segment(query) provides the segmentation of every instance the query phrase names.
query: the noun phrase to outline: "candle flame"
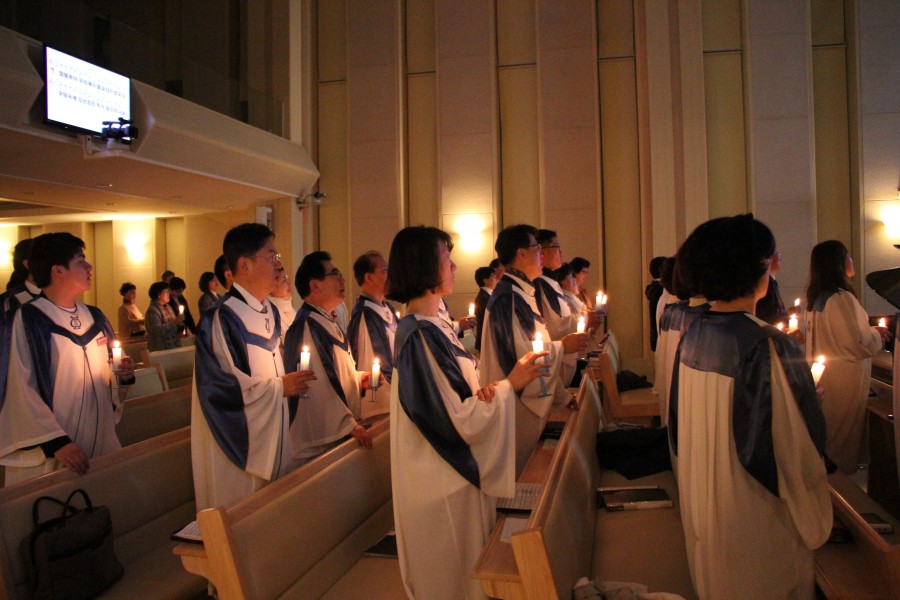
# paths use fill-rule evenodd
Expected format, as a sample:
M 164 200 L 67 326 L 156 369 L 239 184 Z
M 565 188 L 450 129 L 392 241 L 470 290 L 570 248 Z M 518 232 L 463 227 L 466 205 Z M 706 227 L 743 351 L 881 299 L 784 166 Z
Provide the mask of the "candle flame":
M 304 352 L 308 352 L 309 350 L 308 346 L 304 345 L 302 351 Z
M 113 341 L 113 348 L 119 348 L 121 345 L 119 341 L 118 340 L 114 340 L 116 341 Z
M 778 330 L 783 331 L 784 329 L 784 323 L 782 322 L 780 322 L 775 325 Z
M 373 366 L 381 365 L 380 364 L 380 360 L 377 358 L 376 357 L 373 361 Z
M 820 355 L 817 359 L 816 363 L 823 364 L 823 366 L 825 362 L 825 358 L 824 355 Z
M 535 335 L 535 341 L 542 341 L 542 334 L 539 330 Z
M 800 298 L 796 298 L 794 304 L 795 307 L 799 307 L 801 302 Z

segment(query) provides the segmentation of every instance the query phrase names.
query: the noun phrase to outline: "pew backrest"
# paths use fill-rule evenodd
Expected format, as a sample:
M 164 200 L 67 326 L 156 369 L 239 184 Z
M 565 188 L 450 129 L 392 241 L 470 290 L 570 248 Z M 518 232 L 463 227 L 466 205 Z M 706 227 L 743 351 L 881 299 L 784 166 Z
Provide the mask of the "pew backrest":
M 165 391 L 169 389 L 167 381 L 161 365 L 157 364 L 152 366 L 136 369 L 134 372 L 135 381 L 129 388 L 127 396 L 129 400 L 152 394 L 156 394 Z
M 154 394 L 126 400 L 122 408 L 122 415 L 116 426 L 116 433 L 122 446 L 128 446 L 190 425 L 192 387 L 188 385 Z
M 192 382 L 195 356 L 195 345 L 172 349 L 149 352 L 145 350 L 142 355 L 145 366 L 160 364 L 163 370 L 170 388 L 180 387 L 184 385 L 188 385 Z

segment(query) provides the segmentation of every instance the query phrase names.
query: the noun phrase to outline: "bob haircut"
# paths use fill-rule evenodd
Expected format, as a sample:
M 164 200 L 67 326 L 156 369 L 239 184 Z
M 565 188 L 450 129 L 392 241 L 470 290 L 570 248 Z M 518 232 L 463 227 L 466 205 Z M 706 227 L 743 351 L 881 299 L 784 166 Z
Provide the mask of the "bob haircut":
M 775 239 L 769 228 L 750 214 L 718 218 L 698 226 L 681 247 L 676 259 L 694 295 L 701 294 L 709 301 L 730 301 L 752 295 L 759 281 L 767 272 L 769 261 L 775 251 Z
M 383 259 L 383 255 L 379 252 L 374 250 L 370 250 L 359 256 L 354 263 L 353 266 L 354 277 L 358 285 L 362 285 L 364 283 L 366 274 L 374 272 L 375 268 L 375 259 L 379 258 Z
M 586 259 L 582 257 L 574 257 L 570 262 L 573 270 L 573 274 L 577 275 L 583 270 L 590 267 L 591 263 Z
M 448 251 L 452 251 L 453 245 L 450 235 L 442 230 L 434 227 L 416 226 L 405 228 L 398 232 L 392 243 L 388 263 L 388 298 L 406 304 L 412 299 L 417 298 L 441 285 L 440 266 L 440 245 L 444 244 Z
M 170 290 L 170 284 L 163 281 L 159 281 L 152 284 L 149 288 L 149 297 L 154 301 L 158 300 L 159 295 L 166 290 Z
M 216 277 L 215 273 L 211 272 L 205 272 L 201 274 L 199 281 L 199 288 L 201 292 L 205 293 L 209 292 L 209 285 Z
M 295 279 L 294 284 L 301 298 L 305 298 L 310 294 L 311 288 L 310 283 L 312 279 L 321 280 L 325 278 L 326 274 L 323 262 L 332 260 L 331 256 L 328 252 L 322 251 L 314 251 L 304 257 L 295 274 Z
M 67 232 L 54 232 L 40 235 L 33 239 L 31 251 L 29 255 L 29 266 L 36 286 L 44 288 L 51 284 L 51 268 L 58 265 L 68 268 L 69 263 L 80 253 L 84 250 L 85 244 L 81 239 Z
M 124 282 L 121 286 L 119 290 L 120 295 L 124 297 L 127 293 L 131 291 L 136 290 L 135 284 L 128 282 Z
M 818 244 L 811 251 L 810 266 L 810 282 L 806 292 L 807 310 L 812 310 L 818 298 L 823 294 L 844 290 L 856 295 L 846 274 L 846 260 L 849 255 L 849 251 L 843 243 L 837 240 L 829 240 Z
M 657 279 L 661 278 L 661 271 L 664 263 L 667 257 L 662 256 L 658 256 L 650 260 L 649 266 L 649 272 L 652 278 Z
M 238 259 L 242 257 L 252 258 L 266 243 L 269 239 L 274 238 L 274 234 L 267 226 L 256 223 L 244 223 L 233 228 L 227 232 L 223 242 L 223 253 L 226 258 L 229 269 L 234 273 L 237 269 Z
M 564 263 L 557 269 L 552 271 L 550 275 L 556 282 L 560 283 L 570 276 L 574 276 L 574 269 L 571 263 Z
M 501 263 L 506 266 L 510 265 L 515 259 L 518 250 L 530 248 L 531 242 L 531 238 L 536 236 L 538 230 L 533 226 L 525 224 L 521 224 L 508 227 L 499 232 L 495 245 L 495 250 Z
M 484 287 L 486 280 L 494 275 L 494 269 L 489 266 L 487 267 L 480 267 L 475 270 L 474 276 L 476 283 L 479 287 Z

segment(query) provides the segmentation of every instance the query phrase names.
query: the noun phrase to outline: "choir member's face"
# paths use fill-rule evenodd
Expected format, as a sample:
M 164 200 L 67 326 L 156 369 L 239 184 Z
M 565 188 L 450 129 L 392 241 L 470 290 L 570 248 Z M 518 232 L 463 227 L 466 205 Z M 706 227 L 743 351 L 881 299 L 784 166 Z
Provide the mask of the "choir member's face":
M 548 245 L 541 247 L 542 262 L 543 266 L 552 270 L 559 269 L 562 265 L 562 256 L 561 247 L 558 238 L 554 238 Z
M 165 289 L 159 293 L 157 297 L 157 301 L 162 304 L 166 304 L 170 301 L 171 297 L 171 289 Z
M 209 291 L 214 293 L 218 292 L 219 288 L 219 283 L 217 278 L 213 278 L 208 285 L 208 289 Z
M 485 279 L 485 283 L 484 287 L 485 287 L 492 290 L 494 289 L 496 285 L 498 280 L 496 276 L 495 275 L 491 275 L 491 276 Z
M 78 290 L 78 294 L 91 288 L 91 281 L 92 265 L 86 259 L 83 251 L 79 251 L 70 261 L 67 267 L 59 265 L 53 267 L 52 273 L 58 277 L 59 282 Z
M 367 278 L 372 282 L 373 287 L 380 291 L 381 294 L 386 294 L 387 290 L 387 284 L 388 264 L 386 260 L 380 257 L 373 257 L 374 269 L 371 273 L 367 274 Z
M 249 274 L 254 282 L 258 282 L 260 289 L 265 288 L 267 295 L 277 291 L 280 281 L 280 274 L 283 270 L 283 266 L 281 263 L 281 258 L 273 244 L 273 239 L 269 238 L 264 245 L 252 258 L 249 265 Z
M 441 282 L 440 290 L 442 296 L 452 295 L 455 284 L 455 274 L 457 267 L 450 257 L 450 253 L 445 244 L 441 241 L 439 251 L 439 262 Z
M 562 289 L 575 293 L 578 291 L 578 287 L 575 276 L 569 273 L 560 283 Z
M 542 258 L 542 254 L 540 246 L 536 241 L 533 235 L 529 235 L 529 246 L 518 251 L 521 259 L 522 271 L 525 275 L 531 279 L 535 279 L 541 275 L 543 265 Z
M 136 290 L 129 290 L 129 291 L 125 293 L 124 298 L 125 302 L 128 303 L 134 303 L 136 299 Z
M 345 280 L 340 270 L 334 266 L 331 261 L 323 261 L 323 266 L 325 273 L 324 279 L 319 280 L 319 288 L 322 292 L 324 302 L 321 306 L 330 310 L 345 299 Z M 329 305 L 334 301 L 334 306 Z
M 585 268 L 574 275 L 575 281 L 578 287 L 581 288 L 584 284 L 589 273 L 589 268 Z

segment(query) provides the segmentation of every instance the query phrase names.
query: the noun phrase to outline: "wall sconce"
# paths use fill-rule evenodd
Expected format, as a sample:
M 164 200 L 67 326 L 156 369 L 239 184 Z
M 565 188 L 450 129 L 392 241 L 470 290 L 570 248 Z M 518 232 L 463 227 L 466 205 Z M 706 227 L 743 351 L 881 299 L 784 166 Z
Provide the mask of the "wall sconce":
M 0 240 L 0 268 L 7 269 L 13 269 L 13 245 L 9 242 L 5 240 Z
M 456 231 L 459 236 L 459 246 L 462 251 L 468 253 L 476 253 L 481 249 L 484 243 L 484 223 L 479 217 L 471 215 L 466 215 L 459 218 L 456 225 Z
M 142 264 L 145 260 L 147 256 L 147 239 L 145 235 L 139 232 L 131 232 L 126 235 L 124 239 L 124 246 L 130 260 L 133 264 Z
M 316 191 L 295 200 L 295 203 L 298 209 L 302 212 L 304 208 L 315 207 L 320 205 L 323 199 L 327 197 L 325 193 L 320 191 Z

